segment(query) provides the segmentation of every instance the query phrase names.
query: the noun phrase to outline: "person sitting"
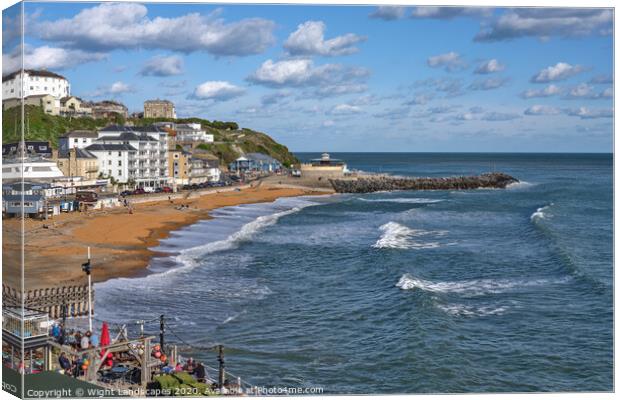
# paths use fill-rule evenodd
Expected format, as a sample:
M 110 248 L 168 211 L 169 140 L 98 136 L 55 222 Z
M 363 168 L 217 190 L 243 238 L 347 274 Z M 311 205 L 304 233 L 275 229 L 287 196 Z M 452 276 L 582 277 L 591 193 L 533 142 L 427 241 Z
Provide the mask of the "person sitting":
M 67 357 L 65 352 L 62 352 L 60 355 L 58 360 L 61 368 L 63 369 L 65 374 L 70 375 L 71 373 L 72 368 L 72 364 L 68 357 Z
M 186 362 L 184 369 L 186 371 L 190 373 L 190 374 L 193 373 L 194 367 L 195 369 L 195 364 L 193 358 L 190 357 Z
M 85 350 L 89 348 L 90 344 L 90 331 L 87 331 L 85 335 L 81 338 L 80 345 L 81 349 Z
M 198 382 L 203 383 L 205 383 L 209 378 L 204 365 L 202 362 L 199 362 L 196 367 L 194 371 L 194 374 Z
M 90 343 L 92 346 L 93 347 L 98 347 L 99 345 L 99 338 L 97 334 L 93 332 L 90 336 Z

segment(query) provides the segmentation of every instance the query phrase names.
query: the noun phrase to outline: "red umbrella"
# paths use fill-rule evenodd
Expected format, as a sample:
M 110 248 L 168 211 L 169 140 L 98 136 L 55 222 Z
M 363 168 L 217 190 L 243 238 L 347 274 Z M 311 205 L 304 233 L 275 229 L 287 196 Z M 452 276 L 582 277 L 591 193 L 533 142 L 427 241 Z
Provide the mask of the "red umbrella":
M 104 346 L 108 346 L 111 343 L 109 330 L 108 326 L 106 322 L 103 322 L 101 333 L 100 341 L 100 345 L 102 348 L 100 355 L 103 357 L 106 351 Z M 107 359 L 107 364 L 110 365 L 112 360 L 112 355 L 113 354 L 109 353 Z

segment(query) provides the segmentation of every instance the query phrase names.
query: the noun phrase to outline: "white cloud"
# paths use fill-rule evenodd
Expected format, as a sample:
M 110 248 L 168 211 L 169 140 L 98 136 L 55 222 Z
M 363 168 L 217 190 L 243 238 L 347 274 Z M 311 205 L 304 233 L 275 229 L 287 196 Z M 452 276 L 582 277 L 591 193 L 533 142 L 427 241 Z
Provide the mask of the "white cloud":
M 367 38 L 350 33 L 330 39 L 325 40 L 324 35 L 326 27 L 323 21 L 308 21 L 298 25 L 297 30 L 290 35 L 284 44 L 284 48 L 292 55 L 306 55 L 338 56 L 356 53 L 359 49 L 354 46 Z
M 65 49 L 56 47 L 44 46 L 34 48 L 26 45 L 23 55 L 23 60 L 25 68 L 38 69 L 46 69 L 61 70 L 88 62 L 99 61 L 106 58 L 106 54 L 99 52 L 87 52 L 80 50 Z M 14 51 L 8 54 L 3 54 L 2 59 L 3 69 L 3 74 L 9 73 L 17 70 L 21 68 L 22 60 L 21 48 L 19 45 Z
M 227 100 L 241 96 L 246 90 L 242 88 L 225 81 L 207 81 L 197 86 L 191 97 L 196 99 L 220 101 Z
M 604 74 L 600 75 L 597 75 L 590 79 L 589 83 L 592 84 L 613 84 L 613 78 L 611 74 Z
M 555 107 L 544 105 L 533 105 L 525 110 L 523 114 L 533 116 L 550 115 L 556 115 L 561 113 L 561 110 Z
M 596 91 L 594 87 L 585 83 L 582 83 L 570 89 L 566 95 L 566 99 L 598 99 L 613 98 L 613 91 L 611 87 L 607 88 L 600 92 Z
M 355 106 L 348 104 L 339 104 L 335 106 L 329 111 L 330 114 L 335 115 L 344 115 L 357 114 L 362 112 L 362 110 L 359 106 Z
M 108 86 L 100 86 L 95 92 L 91 93 L 91 97 L 107 97 L 105 96 L 118 97 L 125 93 L 130 93 L 135 91 L 133 87 L 130 85 L 121 81 L 117 81 Z
M 426 18 L 431 19 L 451 19 L 459 17 L 487 17 L 493 14 L 493 9 L 486 7 L 452 7 L 425 6 L 415 7 L 410 17 L 422 19 Z
M 509 82 L 509 78 L 490 78 L 486 79 L 480 80 L 475 81 L 471 84 L 467 87 L 471 90 L 490 90 L 499 88 L 505 85 Z
M 501 64 L 497 59 L 491 59 L 482 63 L 478 66 L 474 72 L 477 74 L 487 74 L 504 71 L 505 65 Z
M 369 71 L 363 68 L 355 67 L 348 67 L 338 64 L 327 64 L 315 66 L 312 60 L 308 59 L 296 59 L 284 60 L 275 62 L 270 59 L 262 64 L 252 75 L 246 78 L 251 82 L 271 87 L 282 87 L 289 86 L 293 87 L 316 86 L 341 85 L 346 83 L 357 82 L 364 79 L 368 76 Z
M 156 56 L 148 60 L 144 65 L 140 72 L 144 76 L 157 76 L 161 77 L 179 75 L 183 72 L 183 60 L 180 56 Z
M 432 56 L 427 59 L 427 65 L 433 68 L 444 67 L 446 71 L 450 71 L 449 72 L 461 70 L 467 67 L 466 63 L 464 61 L 458 53 L 454 52 L 448 52 L 440 55 Z
M 388 21 L 393 20 L 400 19 L 404 17 L 406 13 L 407 8 L 400 6 L 379 6 L 370 14 L 370 18 L 381 19 Z
M 520 96 L 527 99 L 531 98 L 550 97 L 562 93 L 562 89 L 554 84 L 551 84 L 542 89 L 529 89 L 525 91 Z
M 315 91 L 315 95 L 319 97 L 325 97 L 336 96 L 354 93 L 361 93 L 367 91 L 367 85 L 358 83 L 350 83 L 346 84 L 342 84 L 328 85 L 320 87 Z
M 573 65 L 563 62 L 559 62 L 555 65 L 543 69 L 531 78 L 530 81 L 534 83 L 548 83 L 548 82 L 564 80 L 576 75 L 586 70 L 584 67 L 579 65 Z
M 67 18 L 50 21 L 40 21 L 32 26 L 33 33 L 41 39 L 60 42 L 68 47 L 92 50 L 133 49 L 137 48 L 156 49 L 163 49 L 186 52 L 205 51 L 218 56 L 241 56 L 261 53 L 275 42 L 273 34 L 275 23 L 266 19 L 254 18 L 241 20 L 237 22 L 227 23 L 218 17 L 221 11 L 216 11 L 206 16 L 198 13 L 192 13 L 172 18 L 162 17 L 149 18 L 147 6 L 135 3 L 104 3 L 93 7 L 84 9 L 71 18 Z
M 322 122 L 322 126 L 325 127 L 330 127 L 335 125 L 335 121 L 331 120 L 326 120 Z
M 542 38 L 547 38 L 552 36 L 567 37 L 583 36 L 595 34 L 608 34 L 613 22 L 613 10 L 609 8 L 514 8 L 505 12 L 489 27 L 482 30 L 475 37 L 475 41 L 493 41 L 508 40 L 526 36 Z
M 566 114 L 570 116 L 576 116 L 582 119 L 588 119 L 609 118 L 613 118 L 613 109 L 592 109 L 585 107 L 580 107 L 578 108 L 565 110 Z

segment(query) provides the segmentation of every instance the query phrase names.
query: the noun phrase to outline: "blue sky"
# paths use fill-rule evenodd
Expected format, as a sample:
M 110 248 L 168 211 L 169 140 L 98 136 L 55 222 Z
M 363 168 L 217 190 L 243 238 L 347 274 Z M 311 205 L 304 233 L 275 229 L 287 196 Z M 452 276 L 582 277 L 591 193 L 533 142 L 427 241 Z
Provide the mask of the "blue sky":
M 105 3 L 31 3 L 25 5 L 26 29 L 24 61 L 27 67 L 48 68 L 69 78 L 73 94 L 86 99 L 115 99 L 124 102 L 132 112 L 141 110 L 144 99 L 167 98 L 176 103 L 178 115 L 237 121 L 242 126 L 264 131 L 296 151 L 613 151 L 613 64 L 612 11 L 603 9 L 491 9 L 482 8 L 295 6 Z M 20 48 L 7 39 L 3 44 L 3 74 L 19 66 Z M 11 8 L 3 13 L 5 30 L 12 26 L 8 21 L 16 13 Z

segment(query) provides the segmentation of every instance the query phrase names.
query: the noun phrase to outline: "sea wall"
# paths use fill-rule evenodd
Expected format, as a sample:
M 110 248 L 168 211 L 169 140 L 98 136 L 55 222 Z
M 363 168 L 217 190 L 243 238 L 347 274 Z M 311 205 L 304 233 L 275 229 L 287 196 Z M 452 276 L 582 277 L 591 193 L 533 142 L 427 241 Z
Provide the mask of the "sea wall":
M 432 177 L 410 178 L 394 177 L 382 175 L 376 176 L 359 177 L 354 179 L 330 179 L 330 182 L 337 193 L 368 193 L 380 191 L 409 190 L 464 190 L 482 188 L 506 188 L 507 184 L 518 182 L 518 179 L 503 173 L 489 173 L 476 176 L 440 177 Z

